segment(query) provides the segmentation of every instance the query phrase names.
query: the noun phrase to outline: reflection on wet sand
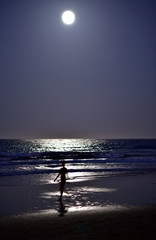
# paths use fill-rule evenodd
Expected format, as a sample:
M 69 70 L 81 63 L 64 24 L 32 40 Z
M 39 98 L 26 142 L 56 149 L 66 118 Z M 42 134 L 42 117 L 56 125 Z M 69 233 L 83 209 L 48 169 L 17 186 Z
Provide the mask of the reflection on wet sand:
M 63 216 L 68 212 L 80 211 L 89 210 L 95 210 L 105 208 L 105 210 L 114 206 L 116 207 L 117 205 L 110 201 L 110 197 L 109 199 L 110 194 L 115 194 L 117 190 L 116 188 L 110 188 L 94 187 L 90 187 L 88 186 L 78 187 L 77 186 L 73 188 L 69 187 L 67 192 L 65 189 L 64 196 L 64 197 L 58 201 L 59 192 L 57 191 L 52 192 L 48 191 L 44 192 L 40 197 L 46 204 L 47 202 L 47 208 L 49 208 L 49 214 L 54 208 L 59 214 L 59 216 Z M 48 209 L 43 211 L 47 213 L 48 213 Z
M 25 214 L 25 215 L 30 216 L 36 216 L 40 215 L 40 216 L 44 215 L 48 216 L 52 215 L 55 216 L 56 212 L 56 210 L 59 214 L 58 216 L 62 217 L 65 216 L 66 213 L 68 213 L 68 215 L 82 213 L 97 213 L 104 212 L 119 211 L 128 210 L 128 207 L 120 205 L 107 205 L 102 207 L 98 206 L 70 206 L 69 208 L 65 207 L 64 209 L 60 203 L 60 208 L 55 210 L 53 209 L 42 210 L 38 212 L 34 213 Z M 63 204 L 64 206 L 64 203 Z
M 60 203 L 60 208 L 58 210 L 60 218 L 61 217 L 63 217 L 66 212 L 67 214 L 67 211 L 65 207 L 62 199 L 58 202 Z

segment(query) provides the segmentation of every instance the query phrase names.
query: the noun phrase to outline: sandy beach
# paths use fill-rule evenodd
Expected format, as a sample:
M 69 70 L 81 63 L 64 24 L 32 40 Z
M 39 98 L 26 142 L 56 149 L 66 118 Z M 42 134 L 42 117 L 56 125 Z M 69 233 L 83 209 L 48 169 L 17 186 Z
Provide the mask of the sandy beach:
M 35 239 L 33 240 L 42 239 L 85 239 L 143 239 L 154 240 L 156 231 L 156 207 L 150 207 L 142 208 L 140 207 L 127 210 L 120 211 L 116 210 L 112 211 L 91 212 L 93 211 L 81 212 L 76 212 L 72 214 L 66 215 L 65 217 L 61 218 L 55 215 L 27 216 L 16 217 L 8 218 L 0 220 L 0 239 Z
M 7 186 L 6 185 L 0 186 L 1 193 L 0 200 L 0 239 L 88 239 L 96 239 L 100 238 L 105 239 L 155 239 L 156 227 L 156 175 L 154 174 L 146 174 L 130 176 L 125 176 L 105 178 L 91 178 L 86 181 L 71 181 L 67 184 L 65 193 L 62 204 L 57 201 L 59 195 L 58 188 L 58 184 Z

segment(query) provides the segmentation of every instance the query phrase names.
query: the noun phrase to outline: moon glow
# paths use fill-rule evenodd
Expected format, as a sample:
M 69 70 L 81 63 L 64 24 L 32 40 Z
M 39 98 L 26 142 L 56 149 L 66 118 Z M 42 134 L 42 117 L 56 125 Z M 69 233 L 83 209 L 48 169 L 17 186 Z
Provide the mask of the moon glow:
M 69 25 L 74 23 L 75 19 L 75 14 L 73 12 L 68 10 L 68 11 L 63 12 L 62 17 L 62 19 L 63 23 Z

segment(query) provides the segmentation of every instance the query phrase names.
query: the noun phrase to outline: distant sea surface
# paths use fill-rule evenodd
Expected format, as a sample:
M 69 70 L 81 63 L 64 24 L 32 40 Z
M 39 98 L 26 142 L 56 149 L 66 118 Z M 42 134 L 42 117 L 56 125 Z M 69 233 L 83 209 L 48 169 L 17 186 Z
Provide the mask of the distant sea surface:
M 61 165 L 61 160 L 64 159 L 71 179 L 84 179 L 90 177 L 106 177 L 122 175 L 141 174 L 152 172 L 156 172 L 156 139 L 128 140 L 107 140 L 85 139 L 47 139 L 25 140 L 6 140 L 0 139 L 0 185 L 38 184 L 53 183 L 53 180 L 57 173 Z

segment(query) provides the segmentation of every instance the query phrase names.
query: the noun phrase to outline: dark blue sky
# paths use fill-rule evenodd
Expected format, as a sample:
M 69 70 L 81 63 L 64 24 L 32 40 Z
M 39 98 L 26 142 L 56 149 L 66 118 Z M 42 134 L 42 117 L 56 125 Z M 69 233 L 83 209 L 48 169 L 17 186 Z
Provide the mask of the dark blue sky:
M 156 0 L 75 0 L 71 1 L 47 0 L 0 0 L 0 97 L 0 138 L 48 137 L 46 138 L 86 137 L 109 138 L 156 138 L 156 33 L 155 29 L 156 23 Z M 71 26 L 67 26 L 62 23 L 61 18 L 62 11 L 72 9 L 76 15 L 76 22 Z

